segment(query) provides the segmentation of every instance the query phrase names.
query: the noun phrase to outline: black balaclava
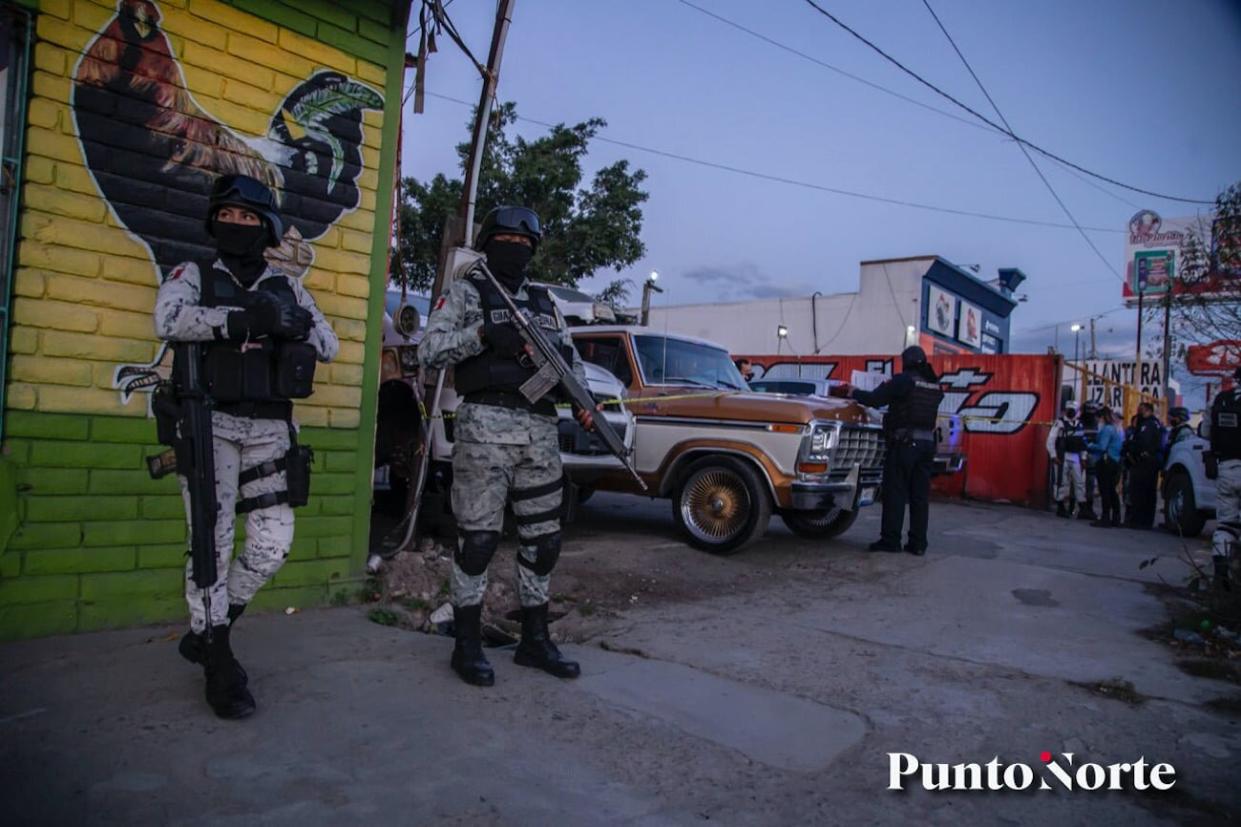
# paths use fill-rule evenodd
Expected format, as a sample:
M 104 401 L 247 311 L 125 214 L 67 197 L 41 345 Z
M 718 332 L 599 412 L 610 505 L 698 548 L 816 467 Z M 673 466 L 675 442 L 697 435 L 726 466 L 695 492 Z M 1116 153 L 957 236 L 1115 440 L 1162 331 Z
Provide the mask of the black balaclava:
M 526 268 L 533 255 L 532 246 L 519 242 L 491 240 L 484 246 L 488 267 L 502 285 L 510 292 L 516 292 L 524 281 Z
M 212 233 L 216 241 L 218 256 L 239 281 L 248 286 L 258 279 L 268 266 L 263 253 L 268 246 L 270 233 L 265 220 L 254 226 L 221 221 L 213 216 L 212 223 Z

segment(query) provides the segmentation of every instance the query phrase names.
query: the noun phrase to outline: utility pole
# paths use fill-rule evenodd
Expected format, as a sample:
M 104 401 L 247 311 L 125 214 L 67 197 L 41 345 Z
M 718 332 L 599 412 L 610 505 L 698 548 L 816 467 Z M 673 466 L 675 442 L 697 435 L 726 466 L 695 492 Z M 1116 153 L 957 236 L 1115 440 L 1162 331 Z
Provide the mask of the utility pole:
M 1172 298 L 1171 285 L 1164 297 L 1163 344 L 1162 367 L 1163 373 L 1164 397 L 1165 401 L 1169 406 L 1172 402 L 1171 397 L 1172 392 L 1170 375 L 1171 341 L 1170 325 Z
M 640 320 L 640 324 L 644 327 L 649 325 L 649 319 L 651 299 L 651 293 L 664 293 L 663 289 L 657 286 L 656 282 L 659 275 L 657 271 L 652 271 L 644 283 L 643 287 Z
M 455 248 L 449 247 L 441 261 L 442 265 L 436 276 L 431 295 L 432 308 L 445 288 L 462 257 L 473 238 L 473 227 L 478 180 L 491 112 L 499 77 L 504 45 L 511 22 L 515 0 L 499 0 L 488 59 L 471 139 L 470 162 L 467 168 L 459 214 L 460 222 Z M 425 377 L 426 384 L 434 385 L 428 409 L 432 419 L 424 417 L 421 423 L 421 452 L 409 491 L 402 539 L 394 551 L 408 549 L 413 542 L 431 459 L 434 418 L 439 416 L 445 371 L 439 370 Z M 451 219 L 446 225 L 446 242 L 453 227 Z
M 1097 360 L 1097 356 L 1095 328 L 1096 317 L 1092 317 L 1089 319 L 1090 329 L 1090 358 L 1093 360 Z

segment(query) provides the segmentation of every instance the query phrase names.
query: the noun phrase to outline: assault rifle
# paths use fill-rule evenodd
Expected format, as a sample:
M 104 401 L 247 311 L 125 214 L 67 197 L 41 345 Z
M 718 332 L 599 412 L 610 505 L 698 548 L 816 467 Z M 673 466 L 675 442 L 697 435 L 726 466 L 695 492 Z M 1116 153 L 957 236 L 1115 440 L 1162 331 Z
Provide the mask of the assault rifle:
M 481 259 L 474 265 L 490 280 L 507 306 L 513 323 L 527 344 L 530 357 L 538 371 L 518 389 L 530 403 L 536 402 L 559 384 L 575 408 L 592 412 L 595 432 L 610 452 L 618 458 L 644 491 L 648 488 L 636 471 L 628 450 L 610 422 L 601 413 L 595 410 L 595 402 L 589 391 L 577 377 L 562 355 L 558 347 L 551 343 L 540 329 L 518 306 L 509 293 L 489 270 Z

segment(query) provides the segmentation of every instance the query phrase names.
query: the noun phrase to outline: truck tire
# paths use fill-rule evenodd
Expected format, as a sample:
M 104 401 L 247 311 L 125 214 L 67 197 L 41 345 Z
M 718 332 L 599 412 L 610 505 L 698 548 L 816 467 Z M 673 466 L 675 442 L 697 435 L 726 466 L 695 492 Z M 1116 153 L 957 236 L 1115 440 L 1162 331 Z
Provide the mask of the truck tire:
M 718 555 L 733 554 L 766 532 L 772 512 L 772 503 L 764 480 L 757 470 L 746 461 L 729 456 L 713 455 L 694 461 L 681 477 L 672 500 L 673 518 L 691 546 Z
M 1199 536 L 1203 529 L 1206 521 L 1202 512 L 1198 510 L 1191 480 L 1183 470 L 1175 470 L 1169 474 L 1164 490 L 1164 517 L 1168 528 L 1186 538 Z
M 825 509 L 817 511 L 795 511 L 782 513 L 781 517 L 786 526 L 797 536 L 810 539 L 830 539 L 842 534 L 852 526 L 858 515 L 857 510 L 847 511 L 840 509 Z

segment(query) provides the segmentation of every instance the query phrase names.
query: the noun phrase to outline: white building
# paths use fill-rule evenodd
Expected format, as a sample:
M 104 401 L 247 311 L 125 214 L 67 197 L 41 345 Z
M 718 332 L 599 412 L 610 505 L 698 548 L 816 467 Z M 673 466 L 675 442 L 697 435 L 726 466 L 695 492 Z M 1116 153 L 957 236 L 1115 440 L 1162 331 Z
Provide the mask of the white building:
M 998 289 L 982 282 L 973 274 L 935 255 L 861 262 L 858 292 L 790 298 L 757 299 L 737 302 L 652 307 L 649 326 L 716 341 L 737 354 L 896 354 L 910 344 L 920 344 L 929 352 L 965 352 L 1002 353 L 1008 351 L 1009 315 L 1017 302 L 1011 293 L 1026 277 L 1014 267 L 999 270 Z

